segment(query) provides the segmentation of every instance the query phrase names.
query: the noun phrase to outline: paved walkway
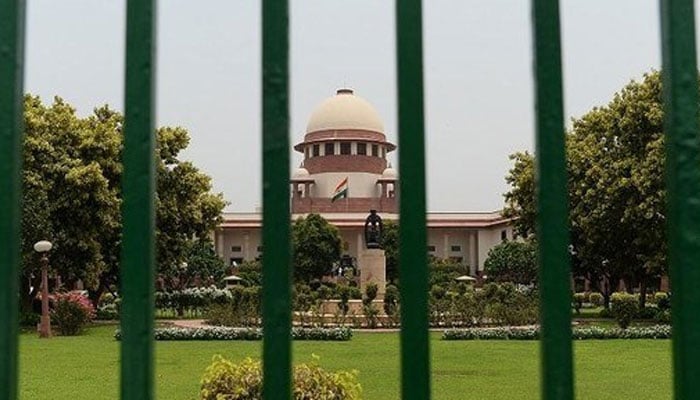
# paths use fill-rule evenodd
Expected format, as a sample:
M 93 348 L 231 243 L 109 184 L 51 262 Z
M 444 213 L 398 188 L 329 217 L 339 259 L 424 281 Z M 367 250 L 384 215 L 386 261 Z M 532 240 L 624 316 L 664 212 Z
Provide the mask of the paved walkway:
M 174 320 L 164 320 L 158 321 L 167 324 L 171 324 L 176 327 L 187 328 L 196 328 L 208 326 L 203 319 L 178 319 Z

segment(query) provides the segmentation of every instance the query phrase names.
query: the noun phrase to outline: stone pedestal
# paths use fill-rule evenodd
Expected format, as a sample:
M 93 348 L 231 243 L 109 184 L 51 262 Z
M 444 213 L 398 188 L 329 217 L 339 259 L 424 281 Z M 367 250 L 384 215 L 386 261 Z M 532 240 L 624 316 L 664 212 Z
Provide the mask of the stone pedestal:
M 386 288 L 386 264 L 385 251 L 381 249 L 363 249 L 359 255 L 358 261 L 360 272 L 360 286 L 363 296 L 368 283 L 375 283 L 378 287 L 378 292 L 377 299 L 383 299 Z

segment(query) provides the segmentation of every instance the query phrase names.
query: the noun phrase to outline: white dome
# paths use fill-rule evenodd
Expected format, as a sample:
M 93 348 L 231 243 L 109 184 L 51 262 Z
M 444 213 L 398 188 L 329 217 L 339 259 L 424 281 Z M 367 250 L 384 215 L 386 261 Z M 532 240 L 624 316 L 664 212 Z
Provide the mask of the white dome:
M 349 89 L 339 89 L 336 95 L 327 99 L 317 106 L 311 116 L 307 125 L 306 133 L 325 130 L 353 129 L 374 131 L 375 132 L 384 133 L 384 127 L 381 119 L 375 109 L 369 102 L 358 96 L 354 95 L 353 90 Z
M 297 169 L 296 170 L 293 174 L 293 178 L 304 178 L 309 177 L 309 173 L 308 170 L 302 167 L 301 167 Z
M 398 174 L 396 170 L 390 166 L 383 171 L 382 176 L 383 179 L 396 179 L 398 176 Z

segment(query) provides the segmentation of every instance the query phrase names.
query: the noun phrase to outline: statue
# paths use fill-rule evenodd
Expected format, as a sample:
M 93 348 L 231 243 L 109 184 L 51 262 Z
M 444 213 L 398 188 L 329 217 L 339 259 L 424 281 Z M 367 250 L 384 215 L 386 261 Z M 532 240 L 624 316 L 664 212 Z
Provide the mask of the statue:
M 381 217 L 377 214 L 376 210 L 370 210 L 370 214 L 367 218 L 365 224 L 365 228 L 364 232 L 365 236 L 365 242 L 366 248 L 371 249 L 381 249 L 381 241 L 383 230 L 383 226 Z

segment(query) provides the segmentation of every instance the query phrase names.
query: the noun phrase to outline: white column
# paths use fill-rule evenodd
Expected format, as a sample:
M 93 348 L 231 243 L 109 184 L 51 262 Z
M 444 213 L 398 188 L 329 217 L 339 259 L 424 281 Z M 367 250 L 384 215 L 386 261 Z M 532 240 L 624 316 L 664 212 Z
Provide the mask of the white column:
M 364 246 L 364 239 L 362 230 L 360 230 L 357 235 L 357 253 L 358 260 L 362 253 Z
M 443 234 L 444 245 L 443 250 L 443 257 L 444 259 L 448 259 L 450 254 L 450 246 L 449 239 L 449 235 L 447 232 Z
M 217 253 L 219 257 L 223 258 L 225 257 L 224 250 L 224 230 L 222 229 L 218 231 L 217 231 L 215 235 L 216 235 L 216 253 Z
M 478 263 L 478 231 L 472 231 L 469 240 L 469 257 L 470 271 L 472 274 L 476 274 L 479 268 Z

